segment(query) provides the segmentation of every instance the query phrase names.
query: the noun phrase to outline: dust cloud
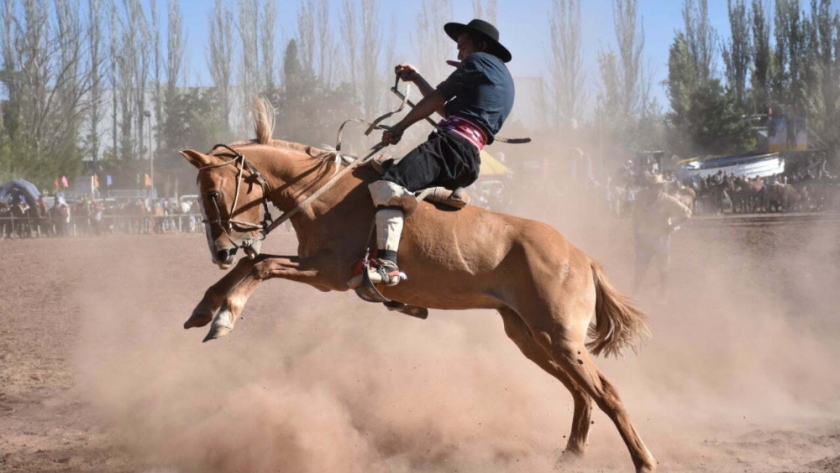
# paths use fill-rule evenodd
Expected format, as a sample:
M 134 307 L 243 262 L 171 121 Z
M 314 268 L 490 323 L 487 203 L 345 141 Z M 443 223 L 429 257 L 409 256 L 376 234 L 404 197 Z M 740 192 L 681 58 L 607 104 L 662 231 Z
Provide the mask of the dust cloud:
M 203 344 L 204 329 L 183 331 L 180 327 L 207 287 L 223 274 L 210 265 L 203 236 L 159 238 L 141 248 L 126 248 L 119 264 L 101 265 L 78 296 L 86 315 L 75 361 L 80 373 L 79 390 L 98 410 L 126 447 L 160 472 L 296 471 L 387 472 L 508 472 L 553 470 L 571 426 L 572 400 L 565 387 L 524 358 L 505 336 L 499 315 L 488 311 L 432 312 L 427 322 L 411 319 L 358 300 L 351 294 L 324 294 L 296 283 L 269 280 L 253 296 L 235 330 L 226 339 Z M 688 227 L 676 234 L 667 304 L 658 303 L 653 274 L 637 300 L 647 313 L 654 336 L 635 356 L 596 361 L 618 388 L 638 430 L 665 471 L 768 471 L 788 469 L 837 453 L 837 424 L 840 411 L 836 307 L 840 301 L 836 263 L 840 251 L 834 226 L 815 225 L 804 227 Z M 605 264 L 607 275 L 626 291 L 631 287 L 632 247 L 628 222 L 606 219 L 601 208 L 573 195 L 548 211 L 535 195 L 521 197 L 517 212 L 549 222 L 589 255 Z M 562 471 L 632 471 L 629 455 L 612 423 L 596 409 L 586 459 L 557 466 Z M 272 236 L 263 251 L 278 253 L 294 251 L 294 236 Z

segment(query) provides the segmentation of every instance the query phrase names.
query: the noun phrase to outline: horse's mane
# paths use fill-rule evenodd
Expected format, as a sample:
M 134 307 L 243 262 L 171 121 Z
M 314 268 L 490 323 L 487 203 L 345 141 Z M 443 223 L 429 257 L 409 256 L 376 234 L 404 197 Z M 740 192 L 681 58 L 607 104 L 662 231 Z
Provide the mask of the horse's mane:
M 257 97 L 252 106 L 252 111 L 255 121 L 255 139 L 238 141 L 228 144 L 233 147 L 238 146 L 244 146 L 257 144 L 270 146 L 279 149 L 288 149 L 302 152 L 313 158 L 323 158 L 333 156 L 330 151 L 303 144 L 271 138 L 275 127 L 275 109 L 268 99 L 261 97 Z

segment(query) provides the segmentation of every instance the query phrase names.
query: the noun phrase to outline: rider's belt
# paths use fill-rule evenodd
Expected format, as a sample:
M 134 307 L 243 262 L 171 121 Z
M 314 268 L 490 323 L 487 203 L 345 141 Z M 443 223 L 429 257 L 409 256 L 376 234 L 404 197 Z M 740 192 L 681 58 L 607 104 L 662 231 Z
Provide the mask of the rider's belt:
M 438 123 L 438 129 L 444 131 L 451 131 L 461 136 L 474 145 L 479 152 L 483 149 L 487 141 L 487 137 L 482 129 L 472 121 L 462 117 L 456 116 L 451 116 Z

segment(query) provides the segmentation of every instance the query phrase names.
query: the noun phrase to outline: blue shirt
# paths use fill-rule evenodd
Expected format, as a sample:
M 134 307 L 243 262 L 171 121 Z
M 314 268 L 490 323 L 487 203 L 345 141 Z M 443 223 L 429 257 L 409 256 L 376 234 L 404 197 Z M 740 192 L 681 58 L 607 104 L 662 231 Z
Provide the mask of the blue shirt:
M 448 101 L 445 106 L 446 116 L 458 116 L 469 119 L 481 127 L 487 135 L 489 145 L 493 141 L 512 109 L 515 93 L 513 80 L 505 64 L 496 56 L 483 52 L 477 52 L 469 55 L 449 77 L 437 86 L 437 90 L 442 93 Z

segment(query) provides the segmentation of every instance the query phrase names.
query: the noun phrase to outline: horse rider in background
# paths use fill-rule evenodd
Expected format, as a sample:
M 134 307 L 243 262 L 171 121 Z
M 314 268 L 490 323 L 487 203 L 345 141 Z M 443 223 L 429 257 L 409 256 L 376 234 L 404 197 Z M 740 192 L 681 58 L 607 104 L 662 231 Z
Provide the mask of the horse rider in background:
M 434 89 L 411 64 L 399 64 L 394 70 L 401 80 L 414 83 L 425 97 L 399 122 L 382 133 L 381 142 L 385 145 L 397 144 L 408 127 L 436 112 L 444 117 L 426 141 L 411 151 L 402 159 L 389 165 L 379 181 L 370 184 L 369 189 L 377 210 L 375 219 L 377 250 L 376 259 L 371 263 L 370 278 L 374 284 L 396 285 L 401 278 L 397 262 L 397 253 L 404 220 L 416 210 L 418 204 L 413 192 L 432 187 L 441 186 L 451 190 L 471 185 L 479 177 L 480 161 L 479 153 L 485 145 L 491 144 L 511 111 L 514 100 L 514 83 L 506 65 L 512 58 L 511 54 L 499 41 L 499 32 L 492 24 L 476 19 L 467 24 L 447 23 L 443 29 L 457 44 L 459 62 L 446 61 L 457 69 Z
M 659 173 L 646 176 L 647 186 L 636 194 L 635 204 L 632 217 L 635 246 L 634 294 L 638 294 L 651 260 L 656 259 L 660 274 L 660 295 L 664 299 L 666 295 L 668 274 L 670 262 L 671 234 L 678 229 L 680 224 L 691 217 L 692 211 L 676 198 L 666 193 L 667 183 Z

